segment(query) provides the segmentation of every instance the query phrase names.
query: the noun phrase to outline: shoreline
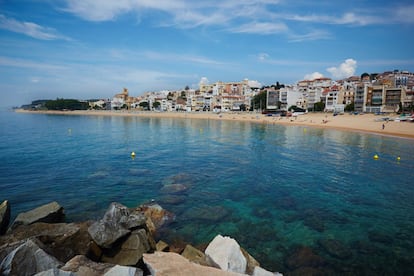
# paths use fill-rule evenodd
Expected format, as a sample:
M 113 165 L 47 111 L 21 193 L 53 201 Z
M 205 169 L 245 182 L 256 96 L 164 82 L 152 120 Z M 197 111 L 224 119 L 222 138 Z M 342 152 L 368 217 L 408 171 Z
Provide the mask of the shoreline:
M 42 114 L 65 115 L 107 116 L 129 116 L 142 117 L 165 118 L 198 119 L 206 119 L 234 121 L 242 121 L 266 124 L 275 124 L 297 126 L 305 126 L 315 128 L 327 128 L 340 130 L 375 134 L 385 136 L 390 136 L 410 139 L 414 139 L 414 122 L 379 121 L 385 117 L 398 117 L 398 115 L 385 116 L 370 114 L 356 115 L 346 114 L 334 116 L 332 113 L 322 113 L 324 112 L 309 113 L 292 117 L 267 116 L 263 114 L 252 112 L 223 112 L 219 113 L 207 112 L 165 112 L 143 111 L 119 111 L 101 110 L 63 111 L 34 111 L 18 109 L 14 112 L 23 113 Z

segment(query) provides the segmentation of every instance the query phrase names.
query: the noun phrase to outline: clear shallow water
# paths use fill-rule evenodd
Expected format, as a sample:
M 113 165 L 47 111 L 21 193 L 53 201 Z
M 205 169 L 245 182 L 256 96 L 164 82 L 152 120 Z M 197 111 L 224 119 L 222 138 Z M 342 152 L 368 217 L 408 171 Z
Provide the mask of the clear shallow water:
M 217 234 L 228 235 L 234 238 L 267 269 L 288 273 L 293 270 L 305 266 L 327 273 L 357 275 L 414 275 L 414 191 L 413 187 L 414 155 L 413 140 L 305 127 L 267 125 L 228 121 L 123 117 L 67 116 L 0 112 L 0 200 L 8 199 L 11 203 L 13 216 L 56 199 L 64 208 L 69 221 L 100 218 L 110 203 L 114 200 L 132 208 L 153 198 L 176 215 L 176 221 L 168 227 L 163 238 L 169 241 L 182 240 L 195 244 L 207 243 Z M 162 188 L 170 184 L 182 184 L 188 189 L 183 192 L 172 193 Z M 322 259 L 315 261 L 314 255 L 303 254 L 303 247 L 309 248 Z M 133 150 L 137 154 L 134 160 L 129 156 Z M 372 159 L 376 153 L 380 156 L 379 160 Z M 395 161 L 397 156 L 402 157 L 400 162 Z

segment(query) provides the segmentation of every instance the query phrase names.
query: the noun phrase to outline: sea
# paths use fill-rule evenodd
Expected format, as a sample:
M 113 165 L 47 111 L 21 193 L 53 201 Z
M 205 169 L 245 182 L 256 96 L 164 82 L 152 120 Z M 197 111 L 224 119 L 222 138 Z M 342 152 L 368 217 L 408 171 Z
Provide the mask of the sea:
M 175 215 L 175 219 L 165 227 L 161 238 L 170 243 L 186 242 L 196 246 L 206 246 L 217 234 L 232 237 L 267 270 L 299 275 L 390 275 L 414 275 L 414 140 L 366 133 L 308 127 L 206 119 L 115 116 L 56 115 L 24 113 L 2 110 L 0 114 L 0 201 L 9 200 L 13 219 L 19 214 L 55 200 L 64 207 L 67 222 L 101 218 L 111 202 L 117 202 L 129 207 L 135 207 L 153 201 Z

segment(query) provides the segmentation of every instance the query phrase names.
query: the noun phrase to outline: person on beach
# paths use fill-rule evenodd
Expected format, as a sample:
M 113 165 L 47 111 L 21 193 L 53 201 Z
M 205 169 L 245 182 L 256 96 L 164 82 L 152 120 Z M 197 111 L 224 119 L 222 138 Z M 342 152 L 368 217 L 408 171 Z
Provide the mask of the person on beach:
M 384 130 L 385 129 L 385 125 L 383 123 L 382 125 L 382 129 Z

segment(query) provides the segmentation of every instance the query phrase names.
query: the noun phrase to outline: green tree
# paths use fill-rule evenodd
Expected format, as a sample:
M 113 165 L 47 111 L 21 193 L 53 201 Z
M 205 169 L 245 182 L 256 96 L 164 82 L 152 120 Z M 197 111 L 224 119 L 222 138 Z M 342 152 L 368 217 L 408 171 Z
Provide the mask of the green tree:
M 158 109 L 160 107 L 161 103 L 157 101 L 156 100 L 153 104 L 153 108 Z
M 346 105 L 344 109 L 344 111 L 349 112 L 350 112 L 354 111 L 355 107 L 354 108 L 354 103 L 349 103 L 351 104 Z
M 139 105 L 141 107 L 145 110 L 149 110 L 149 103 L 146 101 L 142 102 L 140 102 Z
M 267 90 L 262 90 L 256 95 L 252 98 L 252 107 L 251 107 L 253 110 L 258 109 L 264 109 L 266 108 L 267 98 Z
M 86 110 L 89 108 L 89 104 L 90 103 L 81 101 L 74 99 L 59 99 L 59 98 L 55 100 L 50 100 L 45 103 L 45 107 L 49 110 Z
M 314 111 L 319 111 L 317 112 L 324 111 L 325 107 L 325 103 L 321 102 L 318 102 L 314 104 Z

